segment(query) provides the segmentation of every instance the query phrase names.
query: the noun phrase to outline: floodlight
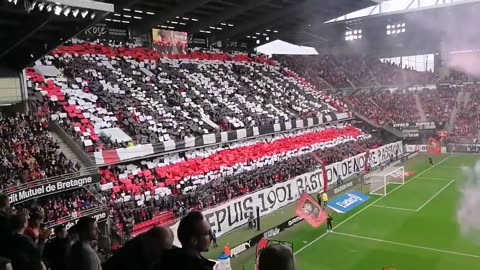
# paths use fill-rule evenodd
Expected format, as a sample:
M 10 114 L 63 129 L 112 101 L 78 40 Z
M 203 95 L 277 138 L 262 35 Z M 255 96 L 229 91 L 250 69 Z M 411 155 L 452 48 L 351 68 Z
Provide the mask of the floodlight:
M 39 11 L 43 11 L 43 9 L 45 5 L 46 4 L 42 2 L 38 4 L 38 7 Z
M 46 8 L 47 13 L 48 12 L 51 12 L 53 8 L 54 5 L 53 4 L 49 4 Z
M 62 7 L 60 5 L 56 5 L 58 6 L 55 6 L 54 10 L 54 14 L 56 15 L 60 15 L 62 11 Z
M 80 13 L 82 17 L 83 18 L 84 18 L 88 15 L 89 11 L 88 10 L 84 10 L 86 11 L 83 11 Z
M 96 14 L 95 13 L 91 13 L 90 18 L 91 19 L 93 20 L 95 18 Z
M 260 44 L 260 40 L 257 39 L 256 43 L 259 44 Z
M 70 14 L 71 8 L 70 7 L 66 7 L 63 11 L 63 15 L 66 16 L 68 16 Z
M 269 41 L 269 37 L 267 35 L 266 40 L 267 41 Z
M 391 30 L 387 30 L 386 34 L 389 35 L 391 35 Z
M 387 29 L 391 29 L 391 25 L 387 25 L 386 28 Z
M 78 13 L 79 13 L 79 9 L 76 9 L 72 11 L 72 15 L 75 17 L 77 17 Z

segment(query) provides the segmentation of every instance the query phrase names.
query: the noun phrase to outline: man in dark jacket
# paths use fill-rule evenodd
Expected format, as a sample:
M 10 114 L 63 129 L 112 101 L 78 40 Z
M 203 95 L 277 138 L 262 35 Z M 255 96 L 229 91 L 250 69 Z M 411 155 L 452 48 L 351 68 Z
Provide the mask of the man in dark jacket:
M 35 246 L 33 242 L 27 237 L 23 235 L 28 225 L 28 221 L 26 215 L 22 213 L 19 213 L 11 217 L 11 227 L 14 233 L 10 238 L 6 245 L 8 248 L 7 256 L 12 262 L 13 269 L 20 270 L 41 270 L 45 268 L 41 260 L 41 255 L 39 250 Z
M 177 232 L 178 239 L 182 245 L 182 248 L 174 248 L 165 252 L 160 263 L 156 265 L 155 270 L 173 269 L 206 270 L 212 270 L 216 263 L 203 257 L 200 253 L 208 251 L 211 241 L 211 229 L 209 224 L 200 212 L 191 212 L 181 219 Z
M 68 253 L 70 248 L 70 241 L 67 237 L 67 232 L 64 226 L 60 225 L 54 229 L 55 231 L 55 238 L 46 244 L 45 247 L 43 256 L 46 263 L 51 270 L 66 270 L 67 268 L 66 262 Z
M 83 217 L 79 219 L 77 224 L 78 228 L 79 240 L 72 245 L 70 252 L 67 262 L 68 265 L 67 270 L 102 270 L 101 262 L 97 254 L 94 250 L 91 245 L 92 241 L 96 241 L 98 238 L 98 227 L 95 219 L 91 217 Z

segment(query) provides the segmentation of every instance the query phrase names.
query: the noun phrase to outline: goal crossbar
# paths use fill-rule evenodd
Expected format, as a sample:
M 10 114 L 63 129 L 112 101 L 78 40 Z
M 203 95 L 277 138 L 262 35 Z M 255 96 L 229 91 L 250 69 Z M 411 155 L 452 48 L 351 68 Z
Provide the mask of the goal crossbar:
M 390 184 L 404 184 L 405 180 L 404 167 L 402 166 L 394 166 L 392 167 L 388 167 L 380 171 L 375 171 L 367 175 L 366 180 L 370 187 L 370 194 L 375 195 L 383 196 L 387 194 L 387 186 Z

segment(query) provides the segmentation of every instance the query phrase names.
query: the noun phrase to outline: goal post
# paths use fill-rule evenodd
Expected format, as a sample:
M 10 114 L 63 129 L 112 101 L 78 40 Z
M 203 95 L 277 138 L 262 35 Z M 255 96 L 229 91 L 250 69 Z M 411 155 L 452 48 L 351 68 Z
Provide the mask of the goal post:
M 404 184 L 405 180 L 404 167 L 402 166 L 396 166 L 392 167 L 388 167 L 381 171 L 375 171 L 365 176 L 365 184 L 369 185 L 369 190 L 370 194 L 375 195 L 383 196 L 387 194 L 387 188 L 389 184 Z

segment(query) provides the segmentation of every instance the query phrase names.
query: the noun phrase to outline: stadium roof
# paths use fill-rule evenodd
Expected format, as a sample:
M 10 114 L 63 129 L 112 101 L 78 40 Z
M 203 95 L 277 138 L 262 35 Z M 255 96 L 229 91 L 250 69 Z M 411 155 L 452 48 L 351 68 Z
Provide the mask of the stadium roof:
M 113 5 L 106 3 L 96 2 L 88 0 L 55 0 L 54 2 L 45 0 L 2 0 L 0 3 L 0 45 L 0 65 L 6 67 L 16 70 L 20 70 L 30 63 L 56 47 L 93 23 L 102 19 L 109 11 L 113 11 Z
M 271 40 L 279 39 L 295 42 L 291 34 L 298 32 L 312 24 L 321 23 L 347 13 L 377 4 L 380 0 L 184 0 L 180 1 L 170 0 L 118 0 L 115 4 L 115 13 L 108 16 L 107 21 L 122 22 L 129 24 L 135 33 L 140 33 L 156 27 L 171 30 L 188 32 L 190 34 L 203 34 L 209 37 L 210 42 L 231 40 L 254 39 L 261 40 L 260 44 L 268 42 L 267 37 Z

